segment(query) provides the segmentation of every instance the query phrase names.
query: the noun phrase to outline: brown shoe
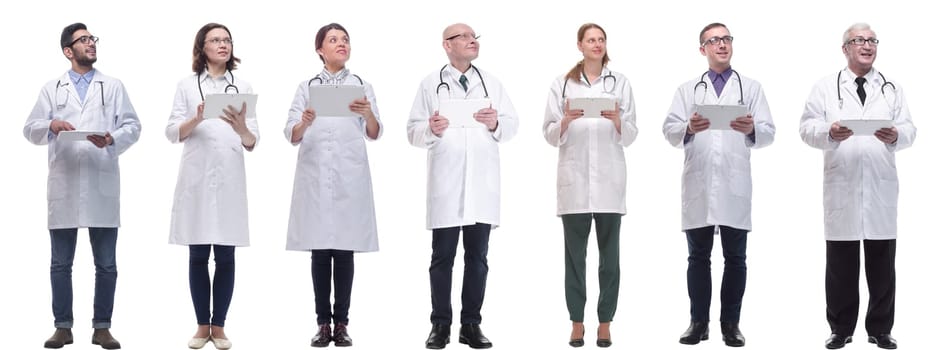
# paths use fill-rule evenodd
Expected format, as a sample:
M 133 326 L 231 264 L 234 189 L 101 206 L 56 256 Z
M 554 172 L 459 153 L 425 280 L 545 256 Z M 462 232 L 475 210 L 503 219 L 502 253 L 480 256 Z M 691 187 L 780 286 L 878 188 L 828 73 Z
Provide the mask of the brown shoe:
M 352 342 L 351 338 L 348 333 L 347 329 L 346 324 L 340 323 L 336 323 L 335 328 L 333 333 L 333 337 L 334 345 L 338 347 L 347 347 L 352 346 Z
M 92 345 L 100 345 L 104 349 L 120 349 L 121 347 L 120 343 L 113 337 L 107 328 L 103 328 L 99 329 L 95 329 L 93 334 L 92 341 Z
M 45 341 L 44 346 L 46 348 L 56 349 L 61 348 L 65 345 L 73 343 L 73 336 L 70 328 L 56 328 L 56 330 L 52 336 L 47 340 Z
M 319 329 L 317 334 L 311 339 L 311 347 L 327 347 L 332 340 L 332 334 L 330 326 L 328 323 L 319 325 Z

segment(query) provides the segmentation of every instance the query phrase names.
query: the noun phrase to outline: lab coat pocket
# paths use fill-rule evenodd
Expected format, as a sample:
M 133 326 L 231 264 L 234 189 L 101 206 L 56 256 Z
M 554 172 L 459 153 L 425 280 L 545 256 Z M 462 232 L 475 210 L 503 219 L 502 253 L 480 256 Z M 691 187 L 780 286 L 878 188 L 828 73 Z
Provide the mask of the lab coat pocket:
M 877 199 L 876 203 L 883 207 L 892 208 L 896 208 L 898 203 L 899 185 L 897 180 L 880 180 L 878 187 L 874 193 Z
M 103 169 L 99 171 L 98 186 L 99 192 L 106 197 L 118 197 L 120 190 L 119 172 L 115 169 Z
M 683 207 L 687 207 L 696 199 L 703 196 L 705 192 L 705 184 L 704 173 L 701 171 L 691 171 L 683 175 L 682 188 Z
M 570 186 L 574 183 L 574 177 L 576 176 L 574 168 L 575 164 L 576 163 L 569 161 L 559 163 L 558 167 L 557 178 L 557 186 L 560 188 Z
M 60 175 L 50 174 L 48 178 L 47 187 L 47 200 L 55 200 L 63 198 L 67 195 L 67 184 L 66 177 Z
M 827 217 L 829 216 L 831 211 L 840 210 L 845 207 L 846 201 L 850 200 L 850 194 L 848 193 L 849 185 L 845 182 L 828 182 L 823 185 L 824 199 L 824 206 Z

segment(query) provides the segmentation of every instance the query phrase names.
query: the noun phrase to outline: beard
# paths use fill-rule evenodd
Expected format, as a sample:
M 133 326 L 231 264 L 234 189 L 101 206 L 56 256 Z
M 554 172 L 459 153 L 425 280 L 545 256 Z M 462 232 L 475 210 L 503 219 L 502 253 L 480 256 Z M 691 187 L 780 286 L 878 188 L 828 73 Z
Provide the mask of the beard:
M 93 57 L 93 58 L 86 55 L 77 55 L 75 59 L 77 64 L 81 66 L 90 66 L 93 64 L 97 61 L 97 57 Z

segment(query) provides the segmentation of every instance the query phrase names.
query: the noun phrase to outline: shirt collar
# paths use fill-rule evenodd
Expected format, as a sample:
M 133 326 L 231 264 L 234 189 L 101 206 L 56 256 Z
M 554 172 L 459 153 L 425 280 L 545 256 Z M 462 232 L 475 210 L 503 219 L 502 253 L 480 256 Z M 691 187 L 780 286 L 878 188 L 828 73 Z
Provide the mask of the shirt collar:
M 325 68 L 318 74 L 323 84 L 332 85 L 339 85 L 344 83 L 349 73 L 349 69 L 344 68 L 334 74 L 335 73 L 331 73 Z
M 610 74 L 611 74 L 609 69 L 605 66 L 602 69 L 601 74 L 596 78 L 594 82 L 589 81 L 586 75 L 582 69 L 581 76 L 581 82 L 587 86 L 590 87 L 600 79 L 602 79 L 606 76 Z
M 714 83 L 719 77 L 722 81 L 727 82 L 730 78 L 732 74 L 732 70 L 730 67 L 721 73 L 718 73 L 711 69 L 709 69 L 707 73 L 709 78 Z
M 78 73 L 73 70 L 69 70 L 68 73 L 71 81 L 76 84 L 89 84 L 91 83 L 96 71 L 97 70 L 93 69 L 83 75 Z

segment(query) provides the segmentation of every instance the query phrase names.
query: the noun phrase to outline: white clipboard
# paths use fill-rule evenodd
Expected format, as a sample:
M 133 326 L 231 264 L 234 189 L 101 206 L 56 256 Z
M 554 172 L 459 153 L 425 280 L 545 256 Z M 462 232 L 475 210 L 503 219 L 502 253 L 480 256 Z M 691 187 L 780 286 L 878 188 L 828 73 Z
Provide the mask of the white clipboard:
M 480 110 L 491 106 L 491 101 L 487 98 L 482 99 L 442 99 L 440 103 L 438 114 L 448 119 L 449 124 L 448 128 L 485 128 L 484 124 L 479 122 L 472 116 Z
M 570 98 L 568 101 L 568 109 L 580 109 L 584 111 L 583 117 L 594 118 L 601 118 L 601 111 L 608 110 L 616 110 L 617 108 L 615 99 L 609 98 Z
M 96 135 L 104 137 L 106 135 L 106 131 L 99 131 L 77 130 L 71 131 L 61 131 L 58 133 L 57 140 L 66 142 L 81 141 L 87 141 L 87 137 L 92 135 Z
M 257 98 L 257 94 L 209 94 L 205 96 L 203 118 L 207 119 L 214 118 L 218 118 L 225 115 L 224 109 L 231 105 L 237 111 L 241 110 L 243 102 L 247 104 L 246 111 L 246 116 L 252 114 L 256 107 Z
M 361 117 L 361 115 L 350 110 L 350 104 L 355 100 L 365 97 L 364 87 L 360 85 L 311 85 L 309 88 L 309 97 L 307 108 L 312 108 L 315 112 L 317 117 Z
M 839 121 L 840 125 L 849 129 L 852 130 L 854 135 L 865 136 L 873 136 L 876 131 L 883 128 L 892 128 L 894 124 L 893 120 L 887 119 L 843 119 Z
M 746 106 L 740 105 L 695 105 L 695 111 L 704 118 L 709 120 L 710 124 L 709 129 L 718 130 L 732 130 L 730 124 L 739 117 L 746 116 L 748 112 Z

